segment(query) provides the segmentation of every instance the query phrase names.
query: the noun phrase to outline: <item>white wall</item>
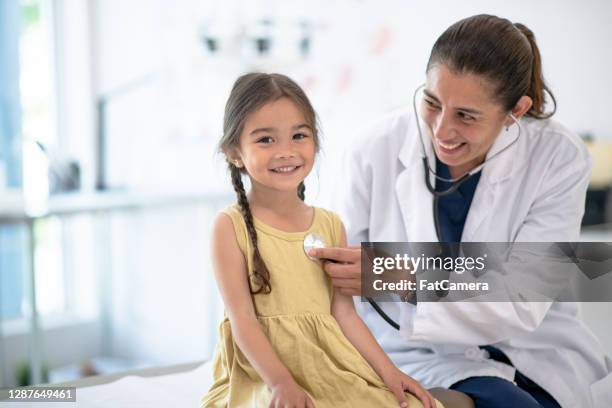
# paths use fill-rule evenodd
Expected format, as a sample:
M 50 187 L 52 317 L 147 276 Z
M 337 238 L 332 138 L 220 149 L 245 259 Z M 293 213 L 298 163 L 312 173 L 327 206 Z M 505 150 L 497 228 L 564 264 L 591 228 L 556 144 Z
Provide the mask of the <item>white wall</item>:
M 222 305 L 219 300 L 210 264 L 208 237 L 210 233 L 213 216 L 219 209 L 217 205 L 192 206 L 188 205 L 175 208 L 154 209 L 144 212 L 130 212 L 114 215 L 109 226 L 112 256 L 109 260 L 105 278 L 109 280 L 111 291 L 109 299 L 110 344 L 102 344 L 110 355 L 141 361 L 153 365 L 167 365 L 205 360 L 210 357 L 217 339 L 217 326 L 222 316 Z
M 97 0 L 92 2 L 92 47 L 94 88 L 100 95 L 152 73 L 154 79 L 117 103 L 110 125 L 114 156 L 124 158 L 116 163 L 114 176 L 126 185 L 166 190 L 201 188 L 230 191 L 229 179 L 214 148 L 220 134 L 223 108 L 230 86 L 239 73 L 256 67 L 288 73 L 304 86 L 322 120 L 325 150 L 308 182 L 308 201 L 329 207 L 339 166 L 337 159 L 363 126 L 387 110 L 410 105 L 413 89 L 424 80 L 424 69 L 433 42 L 444 29 L 459 19 L 476 13 L 493 13 L 527 25 L 535 32 L 542 53 L 545 76 L 560 103 L 555 118 L 577 132 L 590 131 L 597 137 L 612 139 L 612 124 L 608 119 L 612 79 L 608 71 L 612 64 L 611 29 L 612 3 L 605 0 L 575 1 L 442 1 L 431 3 L 395 0 L 335 1 L 197 1 L 167 2 L 159 0 Z M 201 341 L 204 348 L 206 330 L 215 332 L 216 327 L 187 323 L 180 304 L 165 303 L 192 281 L 196 284 L 181 296 L 197 296 L 199 287 L 211 285 L 209 268 L 194 268 L 193 259 L 206 266 L 205 245 L 195 246 L 204 230 L 194 233 L 183 214 L 168 216 L 166 224 L 142 217 L 125 221 L 128 228 L 146 232 L 143 241 L 123 243 L 113 273 L 132 279 L 117 294 L 115 349 L 160 361 L 175 358 L 182 360 L 200 355 L 195 351 Z M 218 19 L 230 25 L 265 14 L 288 22 L 305 15 L 315 27 L 312 57 L 305 61 L 252 60 L 240 55 L 214 58 L 204 52 L 197 38 L 202 22 Z M 611 308 L 611 304 L 585 307 L 586 320 L 605 340 L 607 349 L 612 353 L 609 326 L 603 323 Z M 186 350 L 172 351 L 182 336 L 163 337 L 165 326 L 177 330 L 183 326 L 191 338 Z M 204 303 L 187 302 L 191 309 L 201 311 Z M 138 281 L 147 283 L 146 287 L 134 286 Z M 159 296 L 165 287 L 168 299 Z M 177 257 L 177 251 L 186 251 L 184 256 Z M 121 314 L 128 309 L 132 317 Z
M 155 79 L 114 103 L 117 109 L 131 108 L 132 121 L 116 113 L 109 124 L 115 156 L 131 155 L 131 166 L 120 173 L 127 184 L 184 188 L 202 181 L 212 189 L 227 189 L 224 172 L 214 148 L 220 134 L 223 108 L 230 86 L 239 73 L 250 69 L 279 70 L 292 76 L 305 87 L 319 113 L 325 136 L 325 153 L 322 157 L 320 192 L 315 201 L 327 204 L 333 188 L 324 174 L 333 174 L 337 169 L 330 158 L 337 156 L 364 125 L 386 111 L 402 106 L 410 106 L 413 89 L 424 80 L 424 69 L 433 42 L 446 27 L 461 18 L 478 13 L 492 13 L 525 23 L 535 32 L 542 54 L 545 75 L 560 104 L 555 118 L 577 132 L 589 131 L 597 137 L 612 139 L 612 125 L 606 120 L 612 81 L 607 69 L 612 63 L 612 50 L 608 44 L 612 29 L 608 22 L 612 12 L 612 3 L 602 0 L 581 2 L 548 0 L 536 2 L 518 0 L 510 3 L 500 1 L 438 2 L 433 6 L 423 2 L 392 0 L 354 2 L 349 0 L 299 2 L 295 1 L 202 1 L 188 0 L 172 4 L 157 0 L 106 0 L 93 2 L 93 47 L 95 88 L 102 94 L 152 73 Z M 199 32 L 206 21 L 217 22 L 231 32 L 231 26 L 250 22 L 256 16 L 269 16 L 288 25 L 301 17 L 307 18 L 314 26 L 314 38 L 311 58 L 304 61 L 281 59 L 250 59 L 243 53 L 213 58 L 205 52 L 198 39 Z M 216 175 L 204 181 L 202 173 Z M 155 118 L 152 125 L 140 118 Z

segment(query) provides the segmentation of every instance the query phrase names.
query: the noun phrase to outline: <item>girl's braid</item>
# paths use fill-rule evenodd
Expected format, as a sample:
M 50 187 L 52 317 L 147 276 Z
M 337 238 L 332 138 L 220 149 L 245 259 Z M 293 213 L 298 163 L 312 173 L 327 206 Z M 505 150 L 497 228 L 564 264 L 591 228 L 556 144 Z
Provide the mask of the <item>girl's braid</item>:
M 251 293 L 254 294 L 271 292 L 270 278 L 270 274 L 259 251 L 257 240 L 257 234 L 254 226 L 252 213 L 247 199 L 242 180 L 240 169 L 234 165 L 230 163 L 232 184 L 238 198 L 238 203 L 246 225 L 250 240 L 254 249 L 253 260 L 253 270 L 255 277 L 255 282 L 258 288 L 255 292 L 251 287 Z

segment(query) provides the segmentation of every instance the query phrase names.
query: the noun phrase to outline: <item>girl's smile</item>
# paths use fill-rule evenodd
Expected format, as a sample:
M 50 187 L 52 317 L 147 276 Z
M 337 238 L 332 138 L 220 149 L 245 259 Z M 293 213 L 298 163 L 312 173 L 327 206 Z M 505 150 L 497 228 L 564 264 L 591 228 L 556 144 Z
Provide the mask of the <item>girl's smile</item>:
M 272 102 L 269 102 L 247 117 L 240 139 L 240 147 L 236 154 L 240 167 L 245 166 L 254 187 L 294 193 L 299 183 L 303 181 L 310 172 L 313 166 L 316 148 L 313 136 L 313 130 L 306 120 L 302 111 L 293 101 L 286 97 L 282 97 Z
M 287 167 L 280 167 L 272 169 L 270 170 L 279 173 L 284 173 L 286 174 L 291 173 L 301 166 L 289 166 Z

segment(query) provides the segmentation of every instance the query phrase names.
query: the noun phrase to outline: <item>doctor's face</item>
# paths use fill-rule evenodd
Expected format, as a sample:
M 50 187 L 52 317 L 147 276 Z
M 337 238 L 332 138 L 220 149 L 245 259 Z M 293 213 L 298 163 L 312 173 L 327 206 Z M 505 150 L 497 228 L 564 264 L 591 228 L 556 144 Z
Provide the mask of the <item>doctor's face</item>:
M 499 103 L 494 100 L 492 87 L 484 77 L 469 73 L 454 73 L 441 63 L 428 70 L 422 101 L 421 112 L 423 120 L 431 131 L 432 142 L 438 158 L 450 168 L 453 177 L 459 177 L 483 162 L 489 150 L 508 119 L 508 114 Z

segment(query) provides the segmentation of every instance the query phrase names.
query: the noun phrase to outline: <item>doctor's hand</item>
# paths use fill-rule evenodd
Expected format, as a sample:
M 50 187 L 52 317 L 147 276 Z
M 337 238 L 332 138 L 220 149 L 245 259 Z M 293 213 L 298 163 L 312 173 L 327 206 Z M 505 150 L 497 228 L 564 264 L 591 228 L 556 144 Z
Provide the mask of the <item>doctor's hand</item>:
M 333 285 L 338 288 L 342 294 L 353 296 L 359 296 L 361 293 L 361 246 L 353 246 L 351 247 L 337 247 L 317 248 L 311 249 L 308 253 L 310 256 L 318 258 L 323 262 L 323 268 L 327 274 L 331 277 Z

